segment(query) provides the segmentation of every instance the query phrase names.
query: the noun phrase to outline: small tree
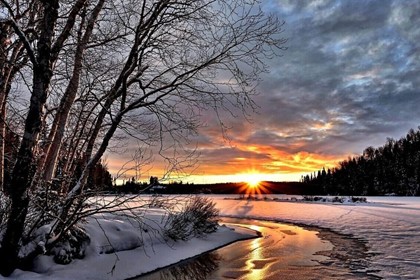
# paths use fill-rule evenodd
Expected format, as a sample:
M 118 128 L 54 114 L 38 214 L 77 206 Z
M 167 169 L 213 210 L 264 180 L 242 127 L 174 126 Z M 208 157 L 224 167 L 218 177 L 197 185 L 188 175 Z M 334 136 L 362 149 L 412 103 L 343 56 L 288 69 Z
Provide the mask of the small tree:
M 217 229 L 219 210 L 215 207 L 215 203 L 207 198 L 197 196 L 192 198 L 182 210 L 178 213 L 171 213 L 168 218 L 165 228 L 165 235 L 173 240 L 187 240 L 193 237 L 200 236 L 204 234 L 213 232 Z
M 159 184 L 158 177 L 151 176 L 150 178 L 150 182 L 148 183 L 152 186 L 155 186 Z

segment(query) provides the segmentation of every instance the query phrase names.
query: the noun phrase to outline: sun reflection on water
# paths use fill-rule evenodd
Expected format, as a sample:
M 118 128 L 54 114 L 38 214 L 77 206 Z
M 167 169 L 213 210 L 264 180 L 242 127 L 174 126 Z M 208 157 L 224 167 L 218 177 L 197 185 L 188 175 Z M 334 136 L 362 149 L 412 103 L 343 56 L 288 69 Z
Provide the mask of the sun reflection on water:
M 249 253 L 249 258 L 246 262 L 246 265 L 247 269 L 250 273 L 246 275 L 246 279 L 250 280 L 254 280 L 265 279 L 267 266 L 263 265 L 263 266 L 259 265 L 264 259 L 264 257 L 262 253 L 262 238 L 256 238 L 250 243 L 249 247 L 250 255 Z M 261 232 L 261 227 L 259 226 L 254 226 L 254 225 L 249 228 Z

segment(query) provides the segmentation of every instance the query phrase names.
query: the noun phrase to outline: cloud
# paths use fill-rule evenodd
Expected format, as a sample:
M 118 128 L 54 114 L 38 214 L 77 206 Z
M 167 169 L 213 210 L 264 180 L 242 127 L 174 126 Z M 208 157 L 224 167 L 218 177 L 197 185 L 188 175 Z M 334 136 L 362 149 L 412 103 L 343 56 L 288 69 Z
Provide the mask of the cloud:
M 286 21 L 286 34 L 288 38 L 288 49 L 283 56 L 269 62 L 272 70 L 264 76 L 264 81 L 259 88 L 260 94 L 255 100 L 260 107 L 259 114 L 253 116 L 253 124 L 232 125 L 230 133 L 235 142 L 242 145 L 269 146 L 288 155 L 294 155 L 304 152 L 343 159 L 349 155 L 361 153 L 365 147 L 372 145 L 382 145 L 387 137 L 400 137 L 411 128 L 420 123 L 420 111 L 415 109 L 420 100 L 419 56 L 420 28 L 408 20 L 420 21 L 413 15 L 420 14 L 420 5 L 415 1 L 269 1 L 265 3 L 266 9 L 276 13 Z
M 387 137 L 400 138 L 411 128 L 416 128 L 420 123 L 420 74 L 420 2 L 416 0 L 370 0 L 331 0 L 315 1 L 267 0 L 263 2 L 265 11 L 273 13 L 286 21 L 284 36 L 288 38 L 287 48 L 280 57 L 268 61 L 271 71 L 263 76 L 263 81 L 258 88 L 260 93 L 254 100 L 259 105 L 258 114 L 253 114 L 251 123 L 241 118 L 229 117 L 222 114 L 224 123 L 229 127 L 228 135 L 230 140 L 223 139 L 218 120 L 208 112 L 204 113 L 206 126 L 200 129 L 200 136 L 193 138 L 201 154 L 200 172 L 208 174 L 232 174 L 250 166 L 265 172 L 306 172 L 334 164 L 350 155 L 360 154 L 365 147 L 382 145 Z
M 307 139 L 307 150 L 322 152 L 339 153 L 346 141 L 352 144 L 354 154 L 370 144 L 368 140 L 378 134 L 399 137 L 420 120 L 420 112 L 413 107 L 420 101 L 418 71 L 420 66 L 417 58 L 419 54 L 418 45 L 420 34 L 418 25 L 406 22 L 420 11 L 420 5 L 403 1 L 277 1 L 275 11 L 287 21 L 287 33 L 289 37 L 288 50 L 283 57 L 270 62 L 273 69 L 265 78 L 266 82 L 262 84 L 260 90 L 262 94 L 257 101 L 261 108 L 261 112 L 256 122 L 276 131 L 278 135 L 295 135 L 290 140 L 301 135 L 311 134 Z M 273 11 L 274 1 L 268 4 Z M 333 144 L 339 138 L 341 145 Z M 318 129 L 323 123 L 326 129 Z

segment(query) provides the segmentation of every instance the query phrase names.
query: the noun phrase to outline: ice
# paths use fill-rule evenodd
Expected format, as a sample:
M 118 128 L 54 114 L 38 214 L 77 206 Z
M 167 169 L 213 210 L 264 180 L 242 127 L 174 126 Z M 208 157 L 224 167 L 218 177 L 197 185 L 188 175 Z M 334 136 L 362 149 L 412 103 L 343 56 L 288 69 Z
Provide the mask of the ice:
M 210 196 L 216 203 L 222 216 L 268 220 L 314 226 L 331 229 L 338 233 L 349 234 L 366 241 L 369 248 L 368 253 L 372 255 L 369 273 L 386 279 L 420 279 L 420 266 L 418 260 L 420 256 L 420 197 L 367 197 L 368 203 L 304 202 L 284 196 L 267 196 L 266 200 L 248 200 L 228 199 L 224 196 Z M 144 230 L 126 220 L 108 216 L 97 217 L 89 221 L 86 228 L 92 239 L 91 245 L 84 259 L 74 261 L 68 265 L 56 265 L 49 256 L 42 256 L 37 259 L 35 270 L 39 273 L 16 270 L 10 278 L 15 279 L 102 279 L 124 279 L 163 267 L 227 244 L 239 239 L 248 238 L 256 234 L 238 227 L 234 230 L 221 226 L 217 232 L 202 238 L 195 238 L 186 242 L 182 241 L 168 243 L 164 241 L 159 231 L 153 231 L 162 221 L 162 213 L 157 209 L 151 209 L 146 216 L 150 227 L 146 235 Z
M 420 254 L 420 197 L 367 197 L 368 203 L 355 203 L 351 204 L 329 203 L 295 202 L 260 200 L 249 201 L 245 200 L 221 199 L 220 197 L 213 197 L 221 211 L 221 215 L 232 217 L 246 217 L 316 226 L 331 229 L 340 233 L 353 235 L 357 238 L 367 241 L 371 253 L 375 253 L 372 259 L 373 263 L 370 269 L 374 271 L 379 270 L 376 274 L 386 279 L 420 279 L 420 267 L 418 261 Z M 268 198 L 279 198 L 277 195 Z

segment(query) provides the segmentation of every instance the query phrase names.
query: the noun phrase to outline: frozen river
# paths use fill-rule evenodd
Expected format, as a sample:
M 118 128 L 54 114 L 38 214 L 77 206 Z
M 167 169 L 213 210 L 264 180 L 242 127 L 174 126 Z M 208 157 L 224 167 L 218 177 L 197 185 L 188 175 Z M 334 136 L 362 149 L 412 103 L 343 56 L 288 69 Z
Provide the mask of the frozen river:
M 187 242 L 181 241 L 168 244 L 162 240 L 160 230 L 145 235 L 130 221 L 118 219 L 114 216 L 98 217 L 85 225 L 93 241 L 89 246 L 86 257 L 82 260 L 76 260 L 65 266 L 55 264 L 50 256 L 39 256 L 33 271 L 16 271 L 12 279 L 108 279 L 112 280 L 133 279 L 320 279 L 382 279 L 409 280 L 420 279 L 420 197 L 367 197 L 367 203 L 305 202 L 300 197 L 267 195 L 257 199 L 246 199 L 236 196 L 206 196 L 214 200 L 224 223 L 234 226 L 235 231 L 222 226 L 217 232 L 198 238 L 193 238 Z M 145 221 L 155 224 L 162 223 L 165 211 L 158 208 L 147 208 Z M 234 243 L 225 247 L 220 247 L 233 241 L 255 237 L 255 233 L 237 225 L 261 232 L 262 237 Z M 109 246 L 111 241 L 118 254 L 102 254 L 98 251 L 105 246 Z M 127 250 L 127 245 L 139 240 L 144 240 L 144 245 Z M 140 278 L 132 278 L 162 267 L 166 268 Z M 168 196 L 178 202 L 182 197 Z M 216 248 L 221 248 L 210 253 L 202 254 Z M 143 199 L 138 202 L 129 203 L 144 203 Z
M 224 219 L 223 223 L 237 225 L 250 228 L 260 232 L 262 237 L 249 240 L 241 241 L 189 260 L 142 277 L 136 278 L 140 280 L 175 279 L 242 279 L 246 280 L 271 279 L 378 279 L 358 271 L 366 271 L 369 264 L 369 257 L 364 243 L 353 238 L 324 230 L 319 231 L 314 228 L 305 228 L 298 226 L 274 222 L 242 219 Z

